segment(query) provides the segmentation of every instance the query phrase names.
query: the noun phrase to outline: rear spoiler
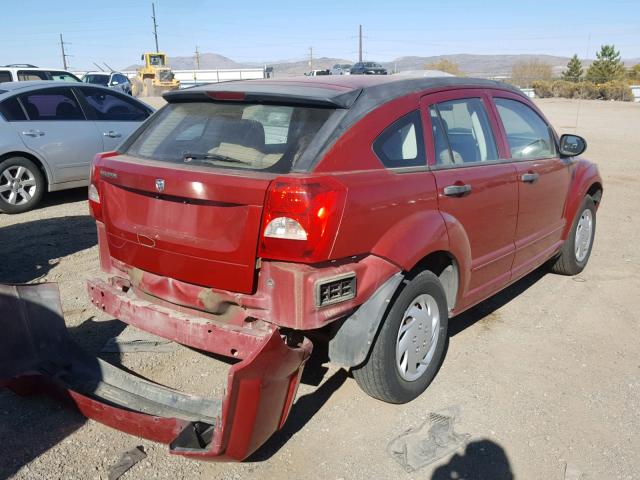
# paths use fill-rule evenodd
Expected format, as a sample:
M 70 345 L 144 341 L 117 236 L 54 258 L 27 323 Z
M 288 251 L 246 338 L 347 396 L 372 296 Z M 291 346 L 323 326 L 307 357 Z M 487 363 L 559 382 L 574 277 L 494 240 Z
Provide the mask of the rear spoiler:
M 178 103 L 200 101 L 213 101 L 255 103 L 332 108 L 348 109 L 353 105 L 362 92 L 362 88 L 346 91 L 339 91 L 323 88 L 271 85 L 259 91 L 244 91 L 236 87 L 248 87 L 245 85 L 225 85 L 226 89 L 222 90 L 218 84 L 212 84 L 209 90 L 206 85 L 195 89 L 175 90 L 163 93 L 163 98 L 170 103 Z

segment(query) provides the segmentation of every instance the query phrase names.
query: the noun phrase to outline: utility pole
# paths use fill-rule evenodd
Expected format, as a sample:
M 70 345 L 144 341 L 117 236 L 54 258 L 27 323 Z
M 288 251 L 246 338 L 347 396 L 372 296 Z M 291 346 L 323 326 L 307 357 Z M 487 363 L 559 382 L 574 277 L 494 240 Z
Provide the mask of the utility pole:
M 200 68 L 200 55 L 197 44 L 196 46 L 195 51 L 195 55 L 196 67 L 198 71 Z
M 66 54 L 65 51 L 65 44 L 68 42 L 64 42 L 63 39 L 62 34 L 59 35 L 60 39 L 60 44 L 62 57 L 64 70 L 68 70 L 67 62 L 67 58 L 71 55 Z
M 313 72 L 313 47 L 309 47 L 309 53 L 310 57 L 309 62 L 310 71 Z
M 159 53 L 158 40 L 157 30 L 157 26 L 155 12 L 155 6 L 153 2 L 152 3 L 152 16 L 154 28 L 154 34 L 155 40 L 156 52 Z
M 362 25 L 359 25 L 359 60 L 357 61 L 361 62 L 363 61 L 362 58 Z

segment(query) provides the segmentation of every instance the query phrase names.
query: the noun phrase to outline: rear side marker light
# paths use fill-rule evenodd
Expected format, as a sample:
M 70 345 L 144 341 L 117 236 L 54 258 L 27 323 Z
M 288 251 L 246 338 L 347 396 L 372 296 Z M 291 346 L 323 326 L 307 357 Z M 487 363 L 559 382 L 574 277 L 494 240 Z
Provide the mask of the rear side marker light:
M 102 211 L 100 193 L 100 184 L 102 175 L 101 166 L 100 164 L 103 159 L 119 155 L 119 152 L 115 151 L 109 151 L 107 152 L 98 153 L 94 158 L 91 164 L 90 179 L 90 185 L 88 191 L 89 209 L 93 218 L 99 221 L 102 221 Z
M 91 201 L 99 204 L 100 202 L 100 197 L 96 186 L 92 183 L 90 184 L 88 191 L 88 199 Z
M 355 298 L 356 294 L 356 278 L 355 273 L 350 273 L 319 281 L 316 285 L 316 306 L 321 307 L 346 301 Z

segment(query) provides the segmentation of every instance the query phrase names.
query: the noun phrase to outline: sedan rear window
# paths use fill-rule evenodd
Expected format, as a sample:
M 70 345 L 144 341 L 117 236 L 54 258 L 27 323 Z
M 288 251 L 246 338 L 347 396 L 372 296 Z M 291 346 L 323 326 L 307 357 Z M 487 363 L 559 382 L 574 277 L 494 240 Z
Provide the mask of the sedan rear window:
M 109 75 L 97 74 L 88 74 L 83 77 L 83 82 L 88 83 L 96 84 L 106 86 L 108 85 L 110 76 Z
M 206 165 L 215 167 L 270 171 L 283 173 L 289 172 L 334 110 L 328 108 L 236 103 L 190 102 L 170 104 L 157 114 L 151 124 L 132 144 L 126 152 L 130 155 L 181 164 Z

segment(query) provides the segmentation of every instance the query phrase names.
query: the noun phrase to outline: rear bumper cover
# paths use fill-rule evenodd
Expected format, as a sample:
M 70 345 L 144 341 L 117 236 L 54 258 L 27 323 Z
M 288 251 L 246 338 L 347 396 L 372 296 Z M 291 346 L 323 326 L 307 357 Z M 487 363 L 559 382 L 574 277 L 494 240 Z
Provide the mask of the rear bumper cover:
M 104 282 L 95 280 L 88 283 L 91 300 L 103 310 L 126 322 L 162 336 L 200 349 L 242 359 L 230 368 L 225 396 L 221 399 L 207 399 L 182 393 L 127 373 L 82 351 L 69 337 L 63 319 L 58 290 L 55 284 L 0 286 L 0 327 L 5 334 L 0 346 L 0 384 L 22 394 L 52 392 L 73 403 L 87 417 L 128 433 L 169 445 L 171 453 L 204 460 L 242 460 L 253 452 L 284 424 L 293 402 L 303 368 L 312 348 L 309 340 L 303 338 L 298 347 L 288 346 L 277 328 L 267 326 L 256 330 L 216 324 L 206 319 L 146 302 Z

